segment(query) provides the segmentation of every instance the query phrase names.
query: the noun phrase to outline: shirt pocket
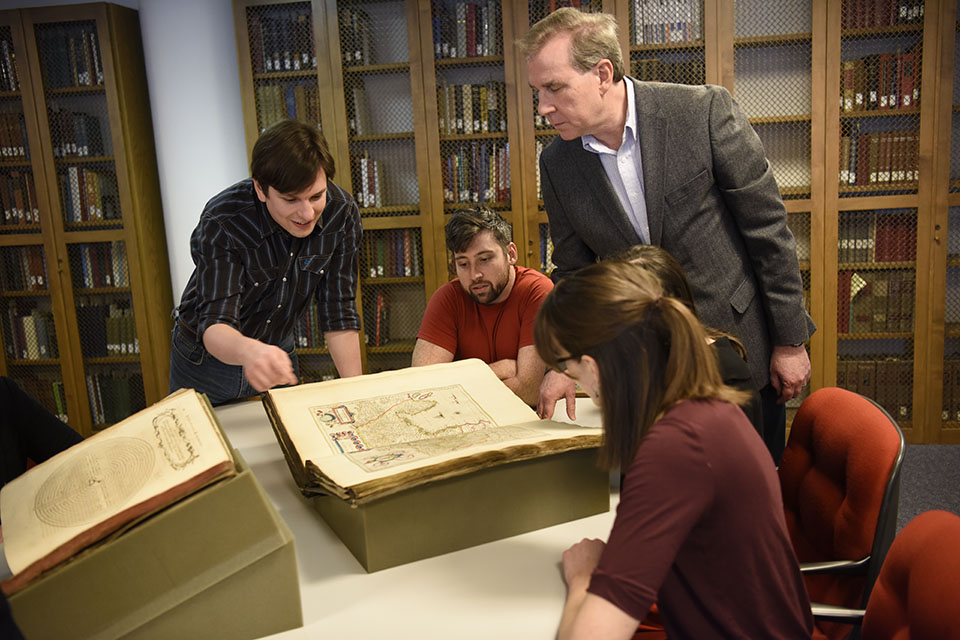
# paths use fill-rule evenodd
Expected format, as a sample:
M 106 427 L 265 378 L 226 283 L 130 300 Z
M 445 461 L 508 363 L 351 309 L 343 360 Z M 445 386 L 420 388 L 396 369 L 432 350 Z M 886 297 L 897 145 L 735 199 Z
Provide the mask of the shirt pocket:
M 739 315 L 744 313 L 756 295 L 756 286 L 752 278 L 748 277 L 743 280 L 730 297 L 730 304 Z
M 332 254 L 318 255 L 301 256 L 297 258 L 298 281 L 297 285 L 298 291 L 301 295 L 310 295 L 314 290 L 321 279 L 326 275 L 328 267 L 331 261 Z
M 281 269 L 278 265 L 258 268 L 250 267 L 246 268 L 246 273 L 248 281 L 248 291 L 255 291 L 262 294 L 268 291 L 273 282 L 279 278 Z

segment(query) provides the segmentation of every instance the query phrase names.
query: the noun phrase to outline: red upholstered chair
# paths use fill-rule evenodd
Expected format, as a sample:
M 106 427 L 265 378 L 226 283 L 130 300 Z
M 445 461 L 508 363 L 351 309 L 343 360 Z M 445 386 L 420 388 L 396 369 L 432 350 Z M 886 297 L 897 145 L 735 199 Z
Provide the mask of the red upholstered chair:
M 803 572 L 811 602 L 854 608 L 864 608 L 895 532 L 904 441 L 899 425 L 879 405 L 861 395 L 839 388 L 823 388 L 811 394 L 802 404 L 793 420 L 789 440 L 778 470 L 788 530 Z M 848 637 L 853 629 L 850 625 L 817 621 L 814 637 L 835 640 Z
M 897 536 L 889 550 L 871 594 L 865 611 L 844 611 L 814 606 L 815 617 L 858 622 L 862 619 L 862 640 L 960 640 L 960 609 L 957 605 L 960 592 L 960 517 L 947 511 L 927 511 L 914 518 Z

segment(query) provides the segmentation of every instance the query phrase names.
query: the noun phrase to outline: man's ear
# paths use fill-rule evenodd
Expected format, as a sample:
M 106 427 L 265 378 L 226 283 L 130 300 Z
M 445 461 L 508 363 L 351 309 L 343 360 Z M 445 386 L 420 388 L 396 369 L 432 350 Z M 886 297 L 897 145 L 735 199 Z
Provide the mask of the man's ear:
M 518 249 L 514 242 L 509 242 L 506 248 L 506 254 L 508 261 L 509 265 L 514 265 L 518 260 Z
M 597 63 L 597 72 L 600 85 L 601 94 L 605 94 L 613 84 L 613 78 L 614 74 L 612 62 L 607 59 L 603 59 Z
M 253 182 L 257 196 L 260 201 L 265 203 L 267 199 L 266 190 L 262 189 L 258 181 L 254 177 Z M 266 188 L 269 189 L 269 187 Z

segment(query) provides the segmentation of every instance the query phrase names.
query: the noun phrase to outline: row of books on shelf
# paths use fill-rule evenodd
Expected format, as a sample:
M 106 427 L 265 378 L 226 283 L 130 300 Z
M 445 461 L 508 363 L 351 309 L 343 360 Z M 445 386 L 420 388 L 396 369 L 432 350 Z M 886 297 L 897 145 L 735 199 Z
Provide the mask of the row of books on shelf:
M 17 92 L 20 88 L 19 77 L 17 67 L 16 58 L 12 43 L 7 37 L 0 40 L 0 91 Z
M 364 234 L 361 258 L 361 272 L 371 278 L 386 277 L 417 277 L 422 275 L 421 241 L 418 229 L 406 229 L 371 231 Z
M 916 260 L 916 219 L 911 215 L 900 213 L 881 213 L 873 211 L 841 212 L 838 223 L 838 258 L 841 263 L 898 262 Z
M 383 181 L 380 161 L 370 156 L 369 151 L 364 151 L 362 155 L 356 156 L 351 159 L 353 171 L 354 197 L 360 207 L 369 208 L 383 206 Z
M 39 222 L 39 212 L 36 188 L 31 171 L 8 170 L 0 173 L 0 208 L 3 214 L 0 224 L 11 225 L 33 224 Z
M 115 175 L 111 172 L 95 171 L 91 169 L 74 166 L 69 166 L 58 174 L 58 180 L 65 222 L 76 222 L 106 220 L 119 220 L 121 216 L 119 197 Z
M 841 109 L 846 112 L 869 110 L 890 110 L 918 108 L 920 99 L 920 55 L 917 49 L 906 51 L 898 48 L 895 53 L 887 52 L 843 61 L 841 71 Z
M 844 0 L 842 8 L 841 29 L 869 28 L 922 23 L 924 14 L 924 0 Z
M 503 82 L 491 80 L 481 84 L 448 84 L 443 80 L 437 89 L 439 124 L 439 130 L 442 135 L 471 134 L 503 132 L 507 131 L 505 86 Z
M 19 387 L 31 397 L 57 416 L 63 422 L 68 422 L 64 385 L 63 381 L 44 377 L 22 377 L 12 374 L 13 378 Z
M 469 144 L 461 144 L 454 150 L 444 153 L 443 166 L 444 203 L 507 202 L 510 198 L 510 174 L 509 143 L 497 141 L 474 141 Z
M 838 273 L 838 334 L 848 334 L 912 332 L 914 325 L 915 274 L 911 271 L 855 271 L 845 270 Z
M 918 181 L 919 175 L 919 132 L 915 130 L 884 131 L 869 133 L 858 133 L 859 128 L 855 127 L 851 135 L 842 135 L 840 143 L 840 162 L 839 181 L 841 186 L 848 185 L 865 186 Z
M 364 300 L 364 332 L 367 346 L 374 347 L 382 346 L 390 342 L 389 314 L 389 306 L 387 294 L 383 292 L 378 292 L 375 296 Z
M 914 361 L 903 359 L 883 359 L 881 360 L 839 360 L 837 364 L 837 386 L 856 392 L 873 400 L 882 407 L 897 421 L 912 420 L 913 369 Z
M 631 42 L 637 45 L 675 43 L 701 40 L 702 28 L 701 0 L 631 0 Z
M 540 270 L 542 273 L 549 274 L 556 268 L 552 260 L 553 248 L 552 238 L 549 232 L 549 225 L 545 224 L 539 225 L 540 247 Z
M 0 281 L 3 291 L 31 291 L 46 290 L 49 283 L 43 245 L 28 245 L 24 246 L 5 247 L 0 250 Z
M 311 301 L 304 313 L 300 317 L 294 329 L 296 348 L 323 348 L 325 344 L 322 327 L 319 317 L 319 309 L 315 301 Z
M 83 304 L 76 309 L 83 356 L 87 358 L 125 356 L 135 355 L 141 352 L 132 308 L 111 304 Z
M 103 155 L 105 147 L 99 118 L 95 115 L 83 112 L 77 112 L 60 109 L 51 109 L 49 113 L 49 121 L 54 155 L 59 158 L 80 157 L 94 157 Z
M 125 248 L 123 241 L 113 241 L 104 243 L 81 243 L 70 246 L 72 279 L 75 287 L 82 288 L 122 287 L 130 285 Z
M 33 308 L 28 311 L 19 309 L 15 301 L 10 301 L 4 319 L 5 326 L 4 336 L 6 343 L 6 350 L 8 357 L 15 359 L 32 360 L 55 358 L 59 356 L 54 319 L 49 309 Z
M 252 63 L 254 73 L 265 73 L 314 69 L 317 65 L 313 37 L 311 12 L 309 7 L 285 9 L 270 8 L 269 13 L 261 14 L 248 10 L 248 30 Z
M 64 88 L 102 85 L 104 81 L 97 31 L 94 24 L 70 24 L 50 25 L 37 32 L 37 46 L 41 55 L 43 76 L 47 88 Z
M 484 0 L 477 2 L 432 2 L 432 27 L 435 58 L 455 58 L 493 56 L 502 54 L 501 21 L 501 4 L 499 0 Z
M 634 59 L 631 63 L 632 72 L 634 76 L 643 81 L 664 82 L 682 84 L 697 84 L 701 83 L 705 73 L 705 61 L 700 57 L 673 62 L 653 58 Z
M 0 159 L 7 161 L 27 159 L 29 155 L 29 148 L 27 142 L 26 123 L 22 112 L 0 112 Z
M 340 43 L 344 66 L 351 66 L 370 65 L 376 62 L 373 55 L 374 45 L 372 29 L 369 16 L 363 9 L 352 7 L 340 7 L 338 12 Z
M 954 360 L 947 358 L 944 362 L 944 374 L 942 396 L 942 410 L 941 419 L 944 421 L 953 421 L 960 422 L 960 360 Z
M 87 374 L 86 381 L 92 421 L 95 425 L 104 426 L 123 420 L 146 406 L 142 375 L 139 373 L 118 370 L 110 372 Z
M 273 84 L 267 84 L 259 83 L 255 89 L 255 98 L 258 108 L 259 120 L 261 131 L 282 119 L 294 119 L 317 125 L 320 123 L 319 94 L 317 86 L 305 83 Z

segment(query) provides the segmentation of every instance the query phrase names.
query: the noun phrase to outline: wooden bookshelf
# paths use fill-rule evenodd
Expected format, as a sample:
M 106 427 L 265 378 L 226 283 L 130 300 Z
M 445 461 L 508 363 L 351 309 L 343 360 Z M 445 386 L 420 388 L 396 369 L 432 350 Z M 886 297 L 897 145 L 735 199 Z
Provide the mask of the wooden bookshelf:
M 105 3 L 89 4 L 0 12 L 0 103 L 7 119 L 11 114 L 21 121 L 17 137 L 8 128 L 3 139 L 22 138 L 24 153 L 12 154 L 5 148 L 0 173 L 2 292 L 0 298 L 3 352 L 0 369 L 85 436 L 167 395 L 172 299 L 138 17 L 135 11 Z
M 960 143 L 960 106 L 954 98 L 958 70 L 953 67 L 960 31 L 955 0 L 852 1 L 693 0 L 673 3 L 677 19 L 667 20 L 643 0 L 595 0 L 581 3 L 581 10 L 616 14 L 629 74 L 642 79 L 721 84 L 733 93 L 760 137 L 779 184 L 798 249 L 807 307 L 819 329 L 808 344 L 814 369 L 810 389 L 839 384 L 854 388 L 839 372 L 848 362 L 897 363 L 897 382 L 913 390 L 909 400 L 879 393 L 912 442 L 960 442 L 960 430 L 940 415 L 953 396 L 948 362 L 960 361 L 960 333 L 944 326 L 960 327 L 960 154 L 950 148 Z M 536 101 L 526 82 L 525 65 L 510 45 L 551 8 L 548 1 L 472 3 L 500 9 L 497 46 L 454 56 L 444 23 L 462 2 L 429 0 L 355 1 L 318 0 L 308 4 L 322 61 L 315 72 L 321 96 L 331 96 L 321 119 L 342 168 L 354 166 L 363 149 L 379 145 L 404 145 L 415 150 L 400 174 L 420 199 L 361 206 L 366 234 L 409 229 L 422 237 L 422 284 L 398 276 L 378 281 L 363 273 L 362 304 L 392 288 L 429 295 L 446 278 L 448 262 L 442 234 L 447 214 L 465 205 L 457 192 L 451 199 L 449 156 L 461 148 L 509 142 L 510 192 L 487 202 L 511 221 L 523 265 L 551 270 L 549 230 L 538 183 L 538 153 L 557 133 L 536 116 Z M 495 131 L 450 129 L 446 109 L 447 87 L 490 82 L 502 82 L 506 91 L 506 125 Z M 406 30 L 407 57 L 345 61 L 343 14 L 360 8 Z M 354 88 L 390 76 L 404 76 L 378 95 L 410 105 L 405 126 L 350 132 Z M 884 324 L 878 304 L 877 322 L 844 331 L 838 321 L 868 297 L 859 289 L 852 300 L 842 286 L 855 273 L 882 295 L 890 283 L 909 309 L 895 311 L 896 326 Z M 252 73 L 248 26 L 241 17 L 277 4 L 238 2 L 236 15 L 247 128 L 257 132 L 256 83 L 277 80 Z M 412 336 L 400 333 L 395 348 L 369 344 L 364 356 L 384 366 L 402 366 L 401 343 Z M 895 103 L 881 104 L 881 77 L 891 79 Z M 896 16 L 873 11 L 874 7 L 898 8 Z M 350 171 L 351 189 L 357 194 L 355 171 Z

